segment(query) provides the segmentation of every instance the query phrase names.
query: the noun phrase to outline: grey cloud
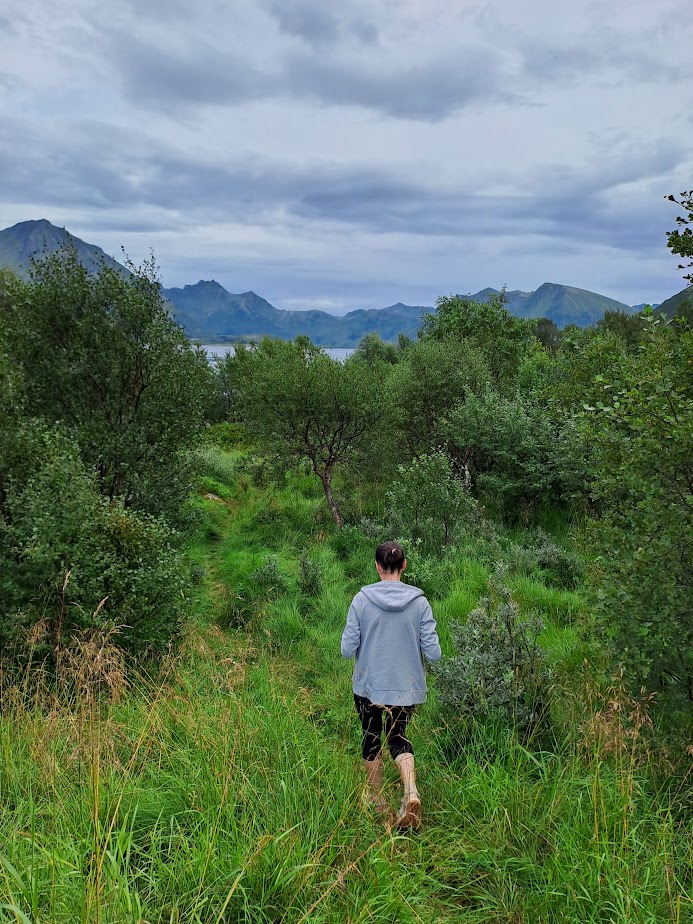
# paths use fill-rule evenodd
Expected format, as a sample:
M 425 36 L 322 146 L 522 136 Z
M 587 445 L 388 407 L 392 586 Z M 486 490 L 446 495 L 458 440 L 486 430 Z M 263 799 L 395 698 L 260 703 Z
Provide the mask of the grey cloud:
M 550 44 L 543 39 L 530 38 L 521 42 L 519 46 L 521 51 L 523 72 L 530 78 L 543 82 L 553 82 L 572 81 L 578 78 L 583 79 L 592 71 L 605 63 L 602 55 L 585 44 L 571 46 Z
M 378 32 L 373 23 L 365 19 L 355 11 L 351 14 L 346 4 L 330 8 L 319 0 L 296 0 L 289 4 L 282 0 L 268 0 L 266 8 L 284 33 L 301 38 L 313 46 L 333 44 L 348 36 L 354 37 L 363 44 L 374 44 L 378 38 Z M 339 9 L 340 16 L 336 14 L 335 9 Z
M 572 43 L 552 42 L 544 37 L 520 37 L 515 41 L 522 60 L 522 74 L 533 82 L 545 85 L 571 83 L 579 86 L 588 81 L 604 81 L 610 85 L 616 85 L 657 81 L 681 81 L 691 69 L 680 63 L 664 59 L 652 52 L 645 42 L 635 54 L 632 47 L 624 47 L 622 37 L 619 33 L 607 30 L 588 37 L 583 37 Z
M 211 47 L 191 42 L 185 55 L 146 44 L 130 36 L 121 33 L 115 37 L 111 47 L 112 56 L 130 97 L 137 101 L 161 102 L 168 101 L 177 106 L 200 103 L 233 103 L 259 98 L 270 94 L 277 80 L 258 70 L 253 63 L 243 60 L 231 53 L 222 53 Z
M 354 19 L 349 22 L 348 31 L 364 44 L 369 45 L 377 44 L 379 40 L 379 34 L 377 28 L 371 23 L 361 19 Z
M 13 92 L 19 89 L 25 83 L 20 78 L 13 74 L 2 72 L 0 72 L 0 88 Z
M 272 0 L 268 5 L 269 12 L 276 20 L 281 30 L 288 34 L 300 37 L 312 43 L 332 42 L 337 40 L 341 31 L 339 20 L 329 8 L 306 3 L 296 3 L 288 4 L 279 0 Z
M 185 54 L 149 45 L 129 35 L 120 32 L 112 37 L 110 53 L 130 98 L 136 102 L 167 107 L 175 106 L 179 112 L 186 106 L 202 103 L 231 104 L 266 98 L 300 98 L 341 106 L 359 106 L 391 117 L 435 123 L 463 107 L 490 101 L 522 104 L 522 99 L 511 89 L 512 81 L 505 72 L 502 55 L 486 49 L 462 46 L 453 58 L 447 57 L 427 62 L 409 62 L 392 69 L 373 57 L 365 64 L 342 58 L 296 53 L 273 60 L 275 71 L 262 70 L 254 59 L 190 42 Z
M 333 61 L 295 56 L 286 63 L 286 88 L 295 94 L 334 104 L 362 106 L 394 117 L 436 122 L 457 110 L 480 101 L 520 102 L 519 97 L 508 87 L 510 82 L 505 79 L 499 57 L 489 52 L 471 48 L 461 50 L 456 58 L 424 63 L 412 63 L 396 71 L 379 71 L 373 68 L 360 69 Z
M 176 226 L 228 220 L 242 224 L 272 227 L 310 222 L 339 223 L 375 234 L 431 235 L 461 239 L 542 238 L 548 247 L 574 248 L 598 245 L 635 252 L 651 252 L 662 246 L 662 229 L 652 217 L 661 203 L 656 179 L 681 164 L 685 152 L 672 146 L 640 147 L 608 162 L 596 164 L 592 171 L 556 166 L 515 181 L 517 193 L 501 196 L 413 181 L 388 169 L 363 166 L 339 167 L 316 163 L 294 168 L 249 157 L 214 164 L 176 155 L 143 135 L 104 128 L 97 123 L 67 126 L 65 136 L 42 139 L 27 136 L 19 122 L 8 126 L 8 141 L 0 145 L 0 173 L 17 201 L 39 202 L 71 208 L 134 210 L 131 230 L 154 227 L 156 210 L 161 214 L 161 229 L 167 227 L 166 214 L 173 215 Z M 654 187 L 652 202 L 640 192 L 628 192 L 627 184 L 649 183 Z

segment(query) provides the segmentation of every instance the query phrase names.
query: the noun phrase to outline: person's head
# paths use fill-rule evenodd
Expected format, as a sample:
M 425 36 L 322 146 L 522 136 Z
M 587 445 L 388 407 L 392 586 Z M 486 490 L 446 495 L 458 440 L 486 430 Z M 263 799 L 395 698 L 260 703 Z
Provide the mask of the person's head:
M 406 565 L 406 560 L 404 552 L 399 544 L 393 541 L 388 541 L 380 544 L 377 548 L 375 554 L 376 567 L 380 575 L 397 576 L 402 573 Z

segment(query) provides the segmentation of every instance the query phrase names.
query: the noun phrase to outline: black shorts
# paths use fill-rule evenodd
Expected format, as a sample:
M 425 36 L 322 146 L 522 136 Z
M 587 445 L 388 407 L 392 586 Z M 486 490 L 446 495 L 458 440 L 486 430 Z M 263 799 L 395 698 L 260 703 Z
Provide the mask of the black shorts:
M 381 751 L 381 741 L 383 726 L 383 711 L 385 715 L 385 739 L 393 759 L 404 753 L 414 754 L 411 741 L 405 736 L 406 727 L 415 710 L 415 705 L 405 706 L 380 705 L 374 704 L 367 698 L 354 694 L 355 705 L 361 721 L 363 731 L 362 744 L 362 755 L 364 760 L 372 761 L 376 759 Z

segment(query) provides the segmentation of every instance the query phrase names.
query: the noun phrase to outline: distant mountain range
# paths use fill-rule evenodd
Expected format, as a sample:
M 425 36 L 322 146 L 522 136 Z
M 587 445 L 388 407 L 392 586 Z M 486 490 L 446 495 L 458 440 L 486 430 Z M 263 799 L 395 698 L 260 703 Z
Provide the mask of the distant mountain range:
M 359 309 L 338 317 L 319 310 L 299 311 L 280 310 L 252 291 L 239 294 L 230 293 L 217 282 L 201 280 L 194 285 L 162 289 L 175 317 L 191 338 L 206 342 L 256 338 L 265 335 L 291 339 L 300 334 L 307 334 L 316 345 L 335 347 L 354 347 L 366 333 L 377 332 L 385 340 L 395 340 L 400 332 L 414 338 L 420 326 L 422 314 L 434 309 L 426 306 L 411 306 L 399 303 L 380 309 Z M 606 310 L 618 310 L 631 313 L 641 310 L 642 306 L 631 306 L 583 289 L 547 282 L 533 292 L 514 290 L 506 291 L 507 309 L 516 316 L 531 319 L 543 317 L 551 319 L 559 328 L 572 324 L 583 327 L 593 324 L 602 318 Z M 128 270 L 95 245 L 87 243 L 44 219 L 19 223 L 0 232 L 0 266 L 7 266 L 22 275 L 27 275 L 32 257 L 53 252 L 67 245 L 75 248 L 82 264 L 95 271 L 102 261 L 126 274 Z M 499 292 L 495 288 L 485 288 L 470 297 L 482 301 Z M 659 307 L 661 311 L 675 299 L 683 299 L 691 290 L 685 290 Z

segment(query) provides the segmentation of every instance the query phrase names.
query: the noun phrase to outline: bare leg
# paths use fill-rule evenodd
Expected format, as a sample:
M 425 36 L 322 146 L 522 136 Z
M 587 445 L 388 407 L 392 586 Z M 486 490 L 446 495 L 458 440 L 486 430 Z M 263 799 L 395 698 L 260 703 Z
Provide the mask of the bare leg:
M 409 753 L 402 753 L 395 759 L 402 781 L 404 793 L 400 811 L 397 817 L 397 824 L 400 828 L 419 827 L 421 818 L 421 803 L 416 783 L 414 755 Z
M 387 804 L 382 794 L 383 764 L 382 757 L 380 755 L 373 761 L 364 760 L 363 765 L 365 769 L 368 784 L 370 800 L 378 813 L 383 812 L 387 810 Z

